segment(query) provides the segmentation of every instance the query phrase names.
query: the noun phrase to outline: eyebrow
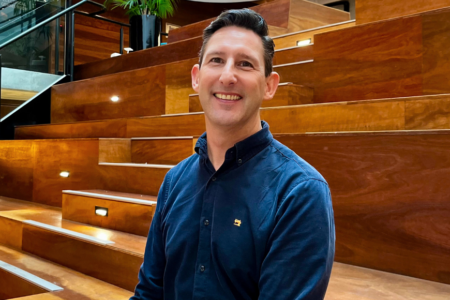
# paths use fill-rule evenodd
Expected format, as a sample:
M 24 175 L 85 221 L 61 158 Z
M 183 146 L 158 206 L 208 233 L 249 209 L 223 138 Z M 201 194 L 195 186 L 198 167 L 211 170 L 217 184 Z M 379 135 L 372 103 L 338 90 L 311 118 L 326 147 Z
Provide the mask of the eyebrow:
M 237 56 L 254 61 L 257 61 L 257 59 L 252 56 L 248 55 L 244 53 L 241 52 L 237 54 L 239 55 Z M 226 53 L 222 51 L 215 51 L 213 52 L 208 53 L 204 56 L 220 55 L 224 55 Z

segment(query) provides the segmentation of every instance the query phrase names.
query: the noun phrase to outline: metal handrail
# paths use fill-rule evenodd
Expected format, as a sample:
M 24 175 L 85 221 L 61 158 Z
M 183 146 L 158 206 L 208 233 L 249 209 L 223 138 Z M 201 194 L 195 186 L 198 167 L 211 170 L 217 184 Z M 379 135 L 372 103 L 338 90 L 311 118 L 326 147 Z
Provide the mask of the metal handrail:
M 1 49 L 10 44 L 18 40 L 24 36 L 35 30 L 40 27 L 45 25 L 62 16 L 72 11 L 76 8 L 80 6 L 85 3 L 90 3 L 94 5 L 101 6 L 103 7 L 103 5 L 90 0 L 83 0 L 71 6 L 58 13 L 44 21 L 38 24 L 16 36 L 8 41 L 2 44 L 0 44 L 0 49 Z

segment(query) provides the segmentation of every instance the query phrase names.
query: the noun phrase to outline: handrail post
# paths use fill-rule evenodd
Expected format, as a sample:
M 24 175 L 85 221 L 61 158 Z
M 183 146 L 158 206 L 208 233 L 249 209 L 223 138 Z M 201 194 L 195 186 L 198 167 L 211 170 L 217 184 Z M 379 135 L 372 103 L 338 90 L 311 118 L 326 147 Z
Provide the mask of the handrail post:
M 123 54 L 123 47 L 124 49 L 123 45 L 124 41 L 123 38 L 124 40 L 123 34 L 124 36 L 123 27 L 124 26 L 121 26 L 120 31 L 120 54 Z
M 72 10 L 71 16 L 72 14 L 71 27 L 71 50 L 70 67 L 71 65 L 70 74 L 70 81 L 73 81 L 74 79 L 74 50 L 75 44 L 74 40 L 75 30 L 75 14 Z

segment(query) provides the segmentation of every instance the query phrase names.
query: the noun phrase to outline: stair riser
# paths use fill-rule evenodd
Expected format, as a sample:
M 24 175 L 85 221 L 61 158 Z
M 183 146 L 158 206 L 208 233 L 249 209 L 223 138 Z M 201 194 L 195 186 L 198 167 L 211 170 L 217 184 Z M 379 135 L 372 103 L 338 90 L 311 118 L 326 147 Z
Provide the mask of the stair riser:
M 138 274 L 140 266 L 143 261 L 143 257 L 120 251 L 109 247 L 101 246 L 52 232 L 47 230 L 24 224 L 23 235 L 23 250 L 85 274 L 128 290 L 133 292 L 138 280 Z
M 77 222 L 120 231 L 143 236 L 147 236 L 153 216 L 156 204 L 151 206 L 117 201 L 69 194 L 63 194 L 62 215 L 63 219 L 71 220 Z M 108 208 L 108 216 L 104 217 L 95 214 L 95 207 Z
M 7 270 L 0 269 L 0 299 L 10 299 L 28 296 L 40 294 L 48 292 L 44 289 L 31 283 L 26 280 L 19 277 L 11 273 L 6 271 Z
M 162 139 L 160 140 L 131 140 L 131 161 L 134 163 L 161 164 L 166 164 L 175 165 L 195 153 L 193 149 L 194 145 L 192 139 Z

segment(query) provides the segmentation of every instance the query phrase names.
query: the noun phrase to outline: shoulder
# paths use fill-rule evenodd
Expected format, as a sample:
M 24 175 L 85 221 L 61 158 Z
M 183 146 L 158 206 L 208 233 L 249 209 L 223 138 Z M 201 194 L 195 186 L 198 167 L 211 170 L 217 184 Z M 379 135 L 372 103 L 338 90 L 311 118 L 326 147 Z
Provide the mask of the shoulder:
M 171 189 L 180 178 L 187 174 L 188 174 L 194 170 L 192 169 L 198 168 L 199 155 L 195 153 L 194 154 L 183 160 L 175 166 L 169 170 L 165 177 L 164 182 L 168 189 Z
M 285 172 L 293 181 L 294 186 L 296 181 L 299 183 L 303 181 L 311 180 L 315 180 L 320 181 L 327 184 L 325 178 L 311 165 L 298 155 L 292 150 L 278 141 L 274 139 L 270 146 L 274 155 L 280 160 L 284 161 L 284 166 Z

